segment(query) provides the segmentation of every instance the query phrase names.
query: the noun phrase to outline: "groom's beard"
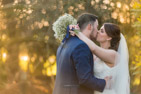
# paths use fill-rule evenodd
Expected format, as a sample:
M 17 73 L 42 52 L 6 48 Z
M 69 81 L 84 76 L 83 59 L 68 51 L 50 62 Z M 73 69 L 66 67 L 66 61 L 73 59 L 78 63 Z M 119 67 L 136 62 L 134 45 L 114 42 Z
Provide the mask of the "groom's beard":
M 90 39 L 92 40 L 96 40 L 97 34 L 96 35 L 94 38 L 94 31 L 95 33 L 94 29 L 95 28 L 93 28 L 90 34 Z

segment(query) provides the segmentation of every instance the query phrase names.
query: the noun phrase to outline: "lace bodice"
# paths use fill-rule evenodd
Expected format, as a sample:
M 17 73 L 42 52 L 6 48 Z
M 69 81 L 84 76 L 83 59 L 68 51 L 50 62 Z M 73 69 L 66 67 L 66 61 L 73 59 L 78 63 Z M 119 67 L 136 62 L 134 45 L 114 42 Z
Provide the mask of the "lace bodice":
M 95 91 L 95 93 L 93 94 L 116 94 L 113 86 L 114 82 L 114 81 L 116 78 L 116 69 L 117 71 L 116 67 L 110 67 L 103 62 L 103 61 L 98 58 L 97 58 L 94 63 L 94 73 L 95 77 L 102 79 L 103 79 L 108 76 L 112 76 L 112 80 L 111 87 L 110 89 L 104 89 L 103 93 L 102 93 Z

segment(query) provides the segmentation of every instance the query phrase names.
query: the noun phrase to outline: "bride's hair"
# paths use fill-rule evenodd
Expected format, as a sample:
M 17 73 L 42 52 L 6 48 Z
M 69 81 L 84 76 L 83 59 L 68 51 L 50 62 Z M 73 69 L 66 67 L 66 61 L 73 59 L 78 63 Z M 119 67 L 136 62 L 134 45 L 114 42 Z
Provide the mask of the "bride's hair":
M 104 23 L 105 32 L 106 32 L 108 36 L 112 38 L 111 41 L 111 47 L 110 45 L 109 49 L 113 49 L 113 50 L 117 51 L 118 49 L 120 38 L 120 29 L 118 25 L 111 23 Z

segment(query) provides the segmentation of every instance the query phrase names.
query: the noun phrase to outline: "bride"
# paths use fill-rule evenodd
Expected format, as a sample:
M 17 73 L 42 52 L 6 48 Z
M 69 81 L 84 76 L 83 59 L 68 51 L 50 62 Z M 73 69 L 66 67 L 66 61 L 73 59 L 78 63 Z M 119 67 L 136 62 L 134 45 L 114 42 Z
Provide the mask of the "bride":
M 120 28 L 116 25 L 111 23 L 105 23 L 98 32 L 96 40 L 100 43 L 100 47 L 98 46 L 92 41 L 88 38 L 82 33 L 81 32 L 77 33 L 73 33 L 75 32 L 70 30 L 71 35 L 74 36 L 76 35 L 83 41 L 87 44 L 94 55 L 94 73 L 95 77 L 103 79 L 108 76 L 112 76 L 112 80 L 110 84 L 106 87 L 102 93 L 97 91 L 94 92 L 94 94 L 130 94 L 130 80 L 128 64 L 128 50 L 125 38 L 124 37 L 120 32 Z M 75 29 L 79 29 L 79 26 L 77 25 L 74 25 L 70 26 L 70 29 L 74 28 Z

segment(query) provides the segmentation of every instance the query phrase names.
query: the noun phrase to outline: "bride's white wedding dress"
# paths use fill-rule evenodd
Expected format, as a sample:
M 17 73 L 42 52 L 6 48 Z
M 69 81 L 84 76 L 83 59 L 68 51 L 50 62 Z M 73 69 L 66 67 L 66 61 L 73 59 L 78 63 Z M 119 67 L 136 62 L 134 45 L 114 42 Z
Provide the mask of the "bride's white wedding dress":
M 128 65 L 129 59 L 128 48 L 126 42 L 126 41 L 123 35 L 121 33 L 121 38 L 117 53 L 118 53 L 115 61 L 115 65 L 114 67 L 110 67 L 104 62 L 98 58 L 94 61 L 94 73 L 95 77 L 102 79 L 103 79 L 108 76 L 112 76 L 112 81 L 109 82 L 111 82 L 108 87 L 109 87 L 111 88 L 105 88 L 103 92 L 102 93 L 97 91 L 94 92 L 94 94 L 130 94 L 130 82 L 129 67 L 129 63 Z M 107 87 L 107 85 L 105 86 Z
M 105 88 L 103 92 L 102 93 L 97 91 L 94 92 L 94 94 L 116 94 L 116 92 L 114 86 L 114 82 L 116 79 L 116 75 L 117 67 L 110 67 L 103 62 L 103 61 L 98 58 L 97 58 L 94 63 L 94 73 L 95 77 L 102 79 L 103 79 L 107 76 L 112 76 L 112 81 L 110 82 L 112 82 L 110 87 L 112 88 L 107 89 L 109 88 Z

